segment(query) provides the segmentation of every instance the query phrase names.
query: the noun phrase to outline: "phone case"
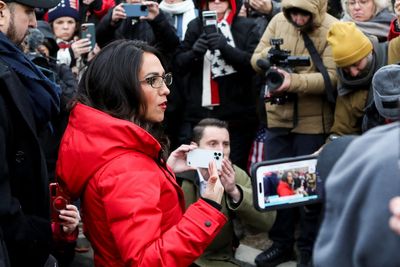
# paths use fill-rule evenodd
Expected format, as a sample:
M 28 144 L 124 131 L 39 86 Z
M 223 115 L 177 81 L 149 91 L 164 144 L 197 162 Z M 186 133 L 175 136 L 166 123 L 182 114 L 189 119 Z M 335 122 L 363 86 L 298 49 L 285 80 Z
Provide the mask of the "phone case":
M 94 48 L 96 44 L 96 32 L 94 23 L 83 23 L 81 26 L 81 39 L 84 38 L 89 38 L 90 40 L 92 49 L 94 49 Z M 88 36 L 89 34 L 90 36 L 90 37 Z
M 210 161 L 215 161 L 216 163 L 217 169 L 220 170 L 221 168 L 222 163 L 223 155 L 222 151 L 217 150 L 201 149 L 195 149 L 187 153 L 187 165 L 193 167 L 195 167 L 208 168 Z
M 251 172 L 253 195 L 253 203 L 255 208 L 261 212 L 310 204 L 319 202 L 323 199 L 322 191 L 323 185 L 316 168 L 317 160 L 316 156 L 307 155 L 298 157 L 284 158 L 276 160 L 265 161 L 257 163 L 252 167 Z M 285 178 L 292 181 L 286 182 L 283 178 L 291 172 L 291 178 Z M 282 194 L 283 191 L 287 194 Z
M 203 25 L 203 29 L 206 34 L 208 34 L 213 33 L 218 31 L 217 24 L 217 13 L 214 11 L 203 11 L 202 13 Z
M 58 183 L 50 183 L 49 188 L 50 194 L 50 198 L 51 204 L 50 202 L 51 214 L 51 221 L 54 222 L 60 222 L 61 220 L 59 217 L 59 211 L 65 209 L 66 209 L 66 205 L 70 203 L 70 197 L 62 189 L 59 185 Z
M 142 4 L 124 4 L 123 6 L 127 17 L 139 17 L 144 16 L 144 17 L 148 16 L 149 11 L 147 6 Z

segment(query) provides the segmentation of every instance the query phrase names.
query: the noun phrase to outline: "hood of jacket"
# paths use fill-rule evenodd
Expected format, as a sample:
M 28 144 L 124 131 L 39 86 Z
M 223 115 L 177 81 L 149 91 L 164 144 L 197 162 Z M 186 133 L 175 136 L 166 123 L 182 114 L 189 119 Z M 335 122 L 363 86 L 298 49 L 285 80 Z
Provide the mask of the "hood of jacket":
M 77 103 L 71 112 L 68 125 L 61 142 L 59 152 L 59 157 L 57 163 L 57 179 L 68 191 L 71 197 L 75 199 L 81 195 L 87 183 L 96 173 L 100 169 L 114 158 L 126 153 L 130 153 L 134 151 L 147 155 L 158 162 L 161 151 L 161 146 L 156 139 L 143 129 L 131 122 L 113 117 L 103 112 L 82 104 Z
M 307 1 L 301 0 L 283 0 L 282 3 L 282 11 L 289 22 L 291 19 L 288 10 L 292 8 L 297 8 L 310 12 L 312 15 L 312 19 L 313 27 L 320 27 L 325 16 L 327 11 L 327 0 L 305 0 Z
M 229 8 L 232 10 L 226 19 L 230 25 L 232 23 L 234 19 L 238 14 L 240 10 L 240 8 L 242 4 L 242 0 L 228 0 L 230 5 Z M 205 11 L 209 10 L 207 5 L 209 0 L 200 0 L 199 2 L 199 6 L 201 11 Z M 199 15 L 202 19 L 202 15 L 200 14 Z

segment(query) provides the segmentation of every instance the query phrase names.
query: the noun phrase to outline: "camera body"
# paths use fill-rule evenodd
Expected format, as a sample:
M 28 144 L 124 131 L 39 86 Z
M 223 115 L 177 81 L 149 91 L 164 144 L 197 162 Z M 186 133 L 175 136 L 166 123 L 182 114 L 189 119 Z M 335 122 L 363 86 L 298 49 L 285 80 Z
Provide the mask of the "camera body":
M 269 51 L 266 59 L 261 59 L 257 61 L 257 64 L 261 69 L 266 70 L 265 77 L 266 92 L 272 93 L 272 96 L 265 97 L 265 101 L 274 104 L 282 105 L 293 100 L 295 96 L 292 94 L 286 93 L 279 95 L 273 95 L 273 92 L 283 84 L 284 78 L 276 69 L 272 69 L 271 66 L 275 66 L 288 72 L 292 72 L 292 67 L 303 66 L 311 66 L 310 57 L 306 56 L 290 56 L 291 51 L 281 49 L 280 47 L 283 43 L 283 39 L 279 38 L 271 38 L 270 41 L 271 47 Z
M 59 185 L 58 183 L 50 183 L 49 187 L 50 193 L 50 199 L 51 217 L 51 221 L 54 222 L 60 222 L 61 220 L 59 216 L 61 210 L 66 209 L 66 205 L 70 203 L 70 198 L 67 193 L 63 191 L 63 190 Z

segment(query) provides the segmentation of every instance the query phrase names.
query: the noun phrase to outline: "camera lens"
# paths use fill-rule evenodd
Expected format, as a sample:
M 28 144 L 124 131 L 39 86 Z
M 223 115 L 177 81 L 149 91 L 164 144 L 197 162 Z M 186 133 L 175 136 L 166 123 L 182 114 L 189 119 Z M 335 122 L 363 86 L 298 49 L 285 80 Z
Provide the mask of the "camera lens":
M 276 70 L 270 69 L 266 75 L 266 84 L 268 85 L 268 89 L 271 93 L 282 85 L 284 79 L 283 75 L 276 71 Z

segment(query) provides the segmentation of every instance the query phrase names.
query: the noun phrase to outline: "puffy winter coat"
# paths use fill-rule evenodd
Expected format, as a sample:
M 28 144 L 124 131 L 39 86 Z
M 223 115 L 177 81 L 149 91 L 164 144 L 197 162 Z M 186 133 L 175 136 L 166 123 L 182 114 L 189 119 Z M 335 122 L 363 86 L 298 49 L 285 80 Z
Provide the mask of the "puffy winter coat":
M 129 121 L 118 119 L 100 111 L 78 103 L 72 110 L 68 126 L 62 140 L 57 165 L 57 174 L 73 198 L 81 196 L 82 204 L 82 216 L 85 228 L 85 232 L 93 247 L 96 266 L 188 266 L 201 254 L 226 222 L 225 216 L 202 199 L 195 203 L 184 212 L 184 204 L 183 194 L 171 171 L 160 158 L 161 146 L 149 133 Z
M 297 94 L 298 98 L 297 109 L 297 127 L 295 124 L 295 106 L 293 101 L 283 105 L 269 104 L 266 105 L 268 123 L 268 127 L 273 128 L 292 128 L 294 133 L 313 134 L 329 133 L 333 120 L 332 110 L 324 95 L 326 94 L 323 76 L 317 69 L 315 65 L 312 61 L 310 67 L 296 67 L 291 75 L 291 82 L 288 92 Z M 282 0 L 282 7 L 283 12 L 278 14 L 272 19 L 253 54 L 251 61 L 252 67 L 261 73 L 261 69 L 257 66 L 257 59 L 266 58 L 271 45 L 269 43 L 271 38 L 282 38 L 284 42 L 281 46 L 282 49 L 291 51 L 291 55 L 302 56 L 308 56 L 310 55 L 304 43 L 301 31 L 288 20 L 289 16 L 288 11 L 291 8 L 299 8 L 312 14 L 313 31 L 308 34 L 320 56 L 332 82 L 333 88 L 336 87 L 336 67 L 334 63 L 330 46 L 328 45 L 326 36 L 331 24 L 337 21 L 334 17 L 326 13 L 327 5 L 327 0 Z

